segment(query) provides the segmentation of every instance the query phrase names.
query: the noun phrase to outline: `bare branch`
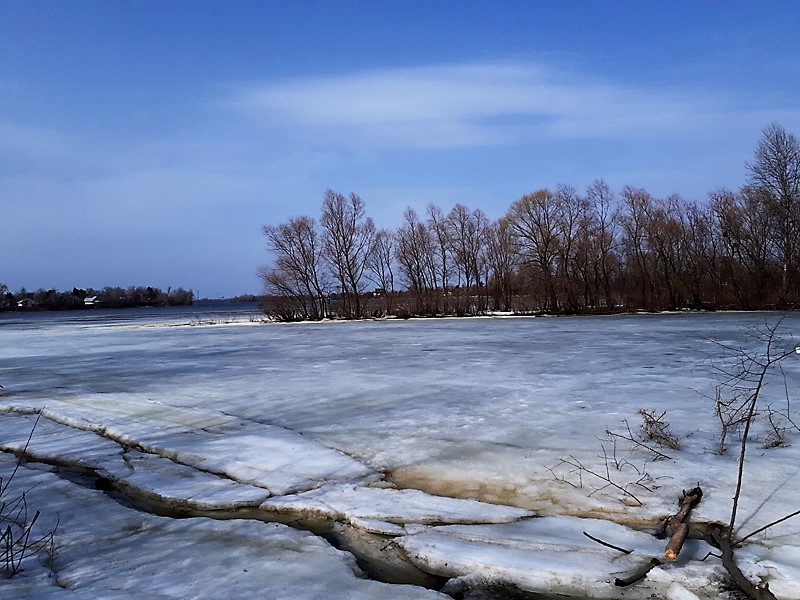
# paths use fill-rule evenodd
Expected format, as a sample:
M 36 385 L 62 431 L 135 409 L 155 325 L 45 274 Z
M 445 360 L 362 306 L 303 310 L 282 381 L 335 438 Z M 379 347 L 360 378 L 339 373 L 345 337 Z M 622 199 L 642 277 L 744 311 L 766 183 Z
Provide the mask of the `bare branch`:
M 781 518 L 771 522 L 756 530 L 731 542 L 731 547 L 736 547 L 740 545 L 748 539 L 780 523 L 788 520 L 796 516 L 800 515 L 800 509 Z
M 614 545 L 604 541 L 591 535 L 584 530 L 583 535 L 592 540 L 602 545 L 618 551 L 625 554 L 631 554 L 634 550 L 628 550 Z

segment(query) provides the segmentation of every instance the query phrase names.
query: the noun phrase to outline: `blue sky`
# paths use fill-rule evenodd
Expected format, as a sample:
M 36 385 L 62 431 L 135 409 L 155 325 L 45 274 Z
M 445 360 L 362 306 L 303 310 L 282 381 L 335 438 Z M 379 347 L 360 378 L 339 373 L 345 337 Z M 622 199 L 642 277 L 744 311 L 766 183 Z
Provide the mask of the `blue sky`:
M 153 285 L 191 288 L 208 297 L 260 292 L 256 269 L 268 261 L 260 228 L 303 213 L 317 218 L 325 189 L 359 193 L 378 227 L 397 228 L 407 205 L 421 212 L 432 201 L 447 210 L 457 201 L 497 219 L 522 194 L 566 182 L 581 191 L 601 177 L 616 191 L 630 184 L 662 197 L 674 193 L 699 201 L 718 187 L 739 188 L 762 129 L 774 121 L 800 136 L 800 2 L 456 1 L 81 1 L 0 0 L 0 282 L 17 289 Z

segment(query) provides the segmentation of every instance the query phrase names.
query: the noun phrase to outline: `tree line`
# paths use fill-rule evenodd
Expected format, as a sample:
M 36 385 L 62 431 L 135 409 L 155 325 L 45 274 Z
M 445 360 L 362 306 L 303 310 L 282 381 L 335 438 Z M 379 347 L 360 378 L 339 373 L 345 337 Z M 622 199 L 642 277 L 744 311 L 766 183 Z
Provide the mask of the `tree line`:
M 194 300 L 194 293 L 181 287 L 176 289 L 168 288 L 166 292 L 156 287 L 105 287 L 100 290 L 75 288 L 71 291 L 59 291 L 54 289 L 30 291 L 23 288 L 16 293 L 10 292 L 5 284 L 0 284 L 0 311 L 31 310 L 76 310 L 100 307 L 105 308 L 128 308 L 150 306 L 168 306 L 191 305 Z
M 456 204 L 448 211 L 430 203 L 423 215 L 408 207 L 397 230 L 377 229 L 359 195 L 325 191 L 319 220 L 306 216 L 293 217 L 283 224 L 263 226 L 271 262 L 259 271 L 268 295 L 267 312 L 282 320 L 313 320 L 333 317 L 467 315 L 496 311 L 563 314 L 639 310 L 796 308 L 800 299 L 800 146 L 796 137 L 776 123 L 764 129 L 751 162 L 746 163 L 747 183 L 740 190 L 717 189 L 703 202 L 686 200 L 677 194 L 658 199 L 644 189 L 628 186 L 616 193 L 602 180 L 595 181 L 582 193 L 567 184 L 526 194 L 512 203 L 505 215 L 492 222 L 482 210 Z

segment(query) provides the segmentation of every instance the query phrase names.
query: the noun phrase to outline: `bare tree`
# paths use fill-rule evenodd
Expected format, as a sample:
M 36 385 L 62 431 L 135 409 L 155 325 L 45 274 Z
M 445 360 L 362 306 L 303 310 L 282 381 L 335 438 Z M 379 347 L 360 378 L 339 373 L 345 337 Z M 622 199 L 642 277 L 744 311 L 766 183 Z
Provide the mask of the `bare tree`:
M 415 312 L 430 314 L 464 313 L 488 307 L 491 292 L 497 305 L 511 307 L 512 283 L 516 285 L 514 304 L 519 310 L 578 311 L 622 306 L 650 309 L 711 306 L 767 309 L 800 301 L 800 142 L 776 123 L 765 128 L 749 168 L 749 184 L 737 192 L 722 190 L 710 193 L 708 203 L 688 202 L 676 195 L 661 199 L 652 197 L 646 190 L 627 186 L 616 196 L 602 179 L 592 182 L 583 197 L 568 185 L 539 190 L 513 201 L 505 217 L 493 227 L 482 211 L 457 204 L 446 214 L 437 204 L 429 204 L 423 217 L 408 208 L 402 226 L 392 234 L 384 231 L 376 241 L 376 228 L 365 212 L 363 200 L 353 193 L 348 198 L 328 189 L 322 206 L 323 258 L 341 297 L 335 308 L 347 317 L 361 317 L 365 279 L 369 279 L 388 292 L 395 286 L 395 274 L 416 300 Z M 284 258 L 261 274 L 270 289 L 291 302 L 300 316 L 307 298 L 325 296 L 314 288 L 330 292 L 317 264 L 317 283 L 302 266 L 305 253 L 295 252 L 287 240 L 318 242 L 297 230 L 298 221 L 285 226 L 265 228 L 274 253 Z M 324 299 L 318 307 L 307 309 L 311 319 L 331 311 Z M 4 308 L 13 307 L 14 297 L 6 298 Z
M 685 229 L 687 233 L 686 247 L 687 257 L 687 286 L 690 292 L 692 305 L 699 308 L 703 306 L 703 298 L 710 298 L 713 305 L 716 305 L 721 297 L 722 289 L 720 278 L 720 241 L 716 234 L 714 214 L 710 206 L 693 202 L 686 205 L 685 220 Z
M 734 290 L 740 308 L 751 308 L 762 305 L 766 302 L 774 277 L 774 252 L 771 234 L 771 222 L 768 205 L 769 201 L 767 194 L 755 188 L 745 187 L 738 193 L 722 190 L 715 192 L 711 198 L 711 205 L 718 222 L 720 241 L 727 278 Z
M 372 276 L 372 280 L 382 289 L 387 299 L 386 311 L 392 313 L 395 288 L 395 277 L 394 272 L 397 249 L 396 236 L 392 231 L 383 229 L 376 232 L 372 242 L 372 246 L 368 256 L 368 267 Z
M 408 207 L 404 213 L 405 222 L 399 229 L 397 235 L 397 259 L 407 287 L 415 297 L 414 313 L 434 314 L 439 311 L 437 298 L 442 294 L 436 294 L 437 284 L 437 276 L 435 258 L 436 249 L 432 234 L 425 223 L 421 222 L 416 212 Z
M 800 229 L 800 143 L 795 136 L 776 123 L 762 130 L 762 137 L 755 151 L 753 162 L 745 164 L 750 173 L 749 182 L 751 186 L 764 190 L 769 196 L 771 211 L 775 219 L 775 228 L 774 233 L 782 264 L 782 289 L 785 300 L 789 292 L 790 282 L 794 282 L 797 291 L 796 283 L 800 244 L 797 233 Z
M 445 313 L 449 311 L 449 306 L 447 293 L 453 269 L 451 263 L 451 241 L 449 233 L 447 218 L 439 206 L 432 203 L 427 206 L 428 221 L 427 226 L 435 246 L 436 250 L 432 255 L 435 265 L 435 285 L 441 289 Z
M 622 194 L 625 210 L 621 217 L 621 221 L 623 233 L 622 243 L 625 253 L 625 265 L 626 279 L 638 288 L 638 295 L 632 304 L 647 308 L 654 308 L 655 284 L 653 277 L 653 257 L 649 243 L 648 230 L 653 209 L 653 200 L 650 194 L 645 190 L 627 186 L 623 189 Z
M 277 226 L 263 226 L 263 232 L 267 239 L 269 252 L 274 256 L 274 265 L 261 269 L 259 274 L 265 285 L 267 292 L 279 296 L 289 303 L 289 314 L 284 313 L 284 316 L 296 315 L 296 318 L 317 320 L 327 316 L 327 309 L 325 275 L 322 265 L 322 242 L 314 219 L 303 216 L 290 219 L 288 223 Z
M 491 274 L 491 286 L 493 291 L 495 307 L 505 311 L 511 310 L 513 293 L 512 284 L 518 265 L 518 255 L 516 251 L 516 241 L 510 224 L 507 218 L 502 218 L 491 226 L 487 232 L 487 259 Z
M 581 281 L 585 272 L 585 257 L 578 256 L 581 238 L 584 232 L 588 210 L 588 202 L 580 196 L 573 187 L 559 184 L 554 195 L 557 209 L 556 225 L 558 236 L 558 267 L 557 274 L 567 308 L 571 311 L 578 311 L 577 286 Z
M 649 248 L 652 252 L 653 268 L 652 274 L 654 286 L 657 291 L 654 296 L 659 308 L 666 307 L 673 310 L 685 304 L 683 284 L 686 270 L 688 232 L 686 227 L 685 204 L 679 195 L 673 195 L 664 200 L 653 200 L 650 209 L 645 230 Z
M 612 280 L 619 268 L 620 261 L 617 252 L 619 241 L 619 207 L 613 193 L 604 180 L 596 180 L 587 188 L 586 197 L 589 204 L 591 235 L 594 260 L 594 281 L 597 296 L 602 291 L 605 307 L 612 307 L 615 303 L 612 294 Z
M 357 195 L 352 193 L 347 197 L 331 190 L 326 190 L 323 201 L 321 223 L 324 229 L 324 240 L 325 256 L 340 287 L 342 302 L 342 313 L 348 318 L 359 318 L 363 316 L 361 297 L 364 291 L 362 284 L 375 231 L 375 227 L 371 218 L 367 217 L 364 201 Z
M 518 243 L 523 262 L 532 268 L 533 276 L 540 279 L 545 286 L 544 309 L 559 310 L 555 284 L 555 270 L 559 249 L 558 225 L 559 207 L 551 191 L 543 189 L 533 193 L 525 195 L 511 205 L 507 218 L 513 229 Z
M 459 289 L 464 288 L 470 295 L 473 286 L 482 284 L 481 275 L 484 271 L 484 267 L 486 256 L 486 240 L 489 227 L 489 218 L 479 209 L 472 211 L 462 204 L 456 204 L 447 216 L 446 225 L 449 241 L 458 278 Z M 485 309 L 479 288 L 478 292 L 479 304 L 478 311 Z

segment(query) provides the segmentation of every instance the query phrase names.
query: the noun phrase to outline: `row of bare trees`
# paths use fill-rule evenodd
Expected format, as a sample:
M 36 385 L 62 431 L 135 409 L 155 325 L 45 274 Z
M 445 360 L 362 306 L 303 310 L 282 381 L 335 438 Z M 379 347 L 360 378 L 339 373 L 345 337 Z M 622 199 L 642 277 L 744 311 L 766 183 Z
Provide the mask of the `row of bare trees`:
M 540 190 L 515 200 L 502 218 L 492 222 L 483 211 L 456 204 L 448 212 L 431 203 L 423 215 L 408 207 L 398 230 L 377 230 L 359 196 L 326 191 L 319 221 L 306 216 L 293 218 L 283 225 L 263 227 L 273 262 L 261 270 L 273 315 L 283 319 L 358 318 L 378 313 L 405 315 L 478 314 L 489 310 L 564 313 L 642 309 L 715 308 L 764 308 L 796 306 L 800 300 L 800 143 L 775 123 L 764 130 L 748 169 L 748 184 L 738 191 L 722 189 L 710 193 L 706 202 L 688 201 L 677 195 L 658 199 L 645 190 L 628 186 L 615 194 L 603 180 L 594 181 L 582 194 L 568 184 Z

